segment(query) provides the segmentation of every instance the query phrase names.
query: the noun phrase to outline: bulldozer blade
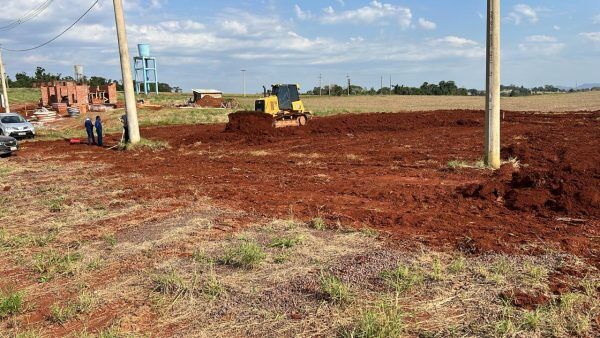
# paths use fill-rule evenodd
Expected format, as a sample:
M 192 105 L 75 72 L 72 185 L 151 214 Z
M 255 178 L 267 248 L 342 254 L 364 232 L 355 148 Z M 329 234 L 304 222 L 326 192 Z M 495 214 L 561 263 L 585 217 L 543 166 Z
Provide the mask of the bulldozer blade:
M 250 133 L 262 130 L 266 131 L 274 129 L 275 123 L 273 116 L 262 112 L 252 111 L 239 111 L 228 115 L 229 121 L 226 126 L 226 131 L 250 132 Z
M 297 127 L 300 126 L 298 119 L 293 119 L 289 120 L 279 120 L 275 122 L 275 128 Z

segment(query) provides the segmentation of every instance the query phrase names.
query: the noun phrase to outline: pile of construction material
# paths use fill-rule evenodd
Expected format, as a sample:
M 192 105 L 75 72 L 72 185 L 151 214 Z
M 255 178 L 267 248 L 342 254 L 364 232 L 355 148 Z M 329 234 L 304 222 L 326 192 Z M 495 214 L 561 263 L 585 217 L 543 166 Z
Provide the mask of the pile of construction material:
M 51 111 L 43 107 L 35 112 L 33 114 L 36 119 L 37 122 L 42 123 L 46 123 L 51 122 L 55 120 L 59 117 L 55 111 Z

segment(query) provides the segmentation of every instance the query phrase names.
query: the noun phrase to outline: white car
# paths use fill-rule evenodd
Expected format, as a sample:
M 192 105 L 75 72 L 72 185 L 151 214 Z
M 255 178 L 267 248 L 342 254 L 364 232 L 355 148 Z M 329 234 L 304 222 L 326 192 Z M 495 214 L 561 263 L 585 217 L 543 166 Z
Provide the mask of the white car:
M 15 139 L 30 138 L 35 138 L 35 129 L 33 125 L 20 115 L 16 113 L 0 113 L 0 135 L 2 135 L 17 138 Z

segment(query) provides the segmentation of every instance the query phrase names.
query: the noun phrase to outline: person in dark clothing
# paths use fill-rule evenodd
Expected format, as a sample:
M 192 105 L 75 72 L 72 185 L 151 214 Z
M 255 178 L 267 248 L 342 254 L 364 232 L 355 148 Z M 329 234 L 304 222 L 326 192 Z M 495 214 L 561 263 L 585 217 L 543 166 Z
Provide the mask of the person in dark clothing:
M 88 139 L 88 145 L 90 145 L 95 144 L 95 140 L 93 130 L 93 125 L 91 120 L 88 116 L 85 121 L 85 128 L 87 133 Z
M 123 142 L 125 143 L 129 143 L 129 133 L 127 115 L 125 114 L 121 116 L 121 121 L 123 124 L 123 131 L 124 129 Z
M 103 129 L 102 122 L 100 116 L 96 116 L 95 125 L 97 136 L 97 145 L 102 147 L 103 145 Z

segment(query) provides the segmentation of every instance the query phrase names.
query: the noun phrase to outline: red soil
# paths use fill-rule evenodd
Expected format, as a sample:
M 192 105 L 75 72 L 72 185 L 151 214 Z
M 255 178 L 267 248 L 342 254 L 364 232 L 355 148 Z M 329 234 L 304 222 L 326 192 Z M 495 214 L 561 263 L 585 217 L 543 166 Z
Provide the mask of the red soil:
M 525 167 L 519 170 L 508 165 L 497 171 L 470 169 L 451 170 L 447 165 L 450 160 L 461 159 L 473 161 L 481 158 L 483 134 L 483 113 L 476 111 L 440 111 L 424 113 L 348 115 L 314 119 L 305 128 L 289 128 L 263 133 L 224 132 L 224 125 L 203 125 L 147 128 L 142 131 L 144 137 L 169 141 L 171 148 L 158 154 L 140 153 L 131 161 L 132 153 L 94 149 L 92 154 L 87 146 L 71 146 L 63 142 L 38 142 L 25 145 L 19 155 L 26 158 L 58 152 L 66 156 L 60 160 L 99 161 L 114 165 L 106 176 L 130 174 L 122 183 L 133 199 L 142 200 L 171 196 L 185 201 L 197 191 L 223 206 L 246 211 L 245 221 L 293 217 L 305 220 L 320 216 L 333 225 L 361 227 L 369 226 L 389 234 L 390 243 L 421 243 L 442 249 L 461 250 L 468 253 L 501 252 L 539 253 L 550 247 L 578 255 L 598 266 L 600 262 L 598 193 L 600 184 L 600 112 L 577 114 L 538 114 L 507 112 L 503 123 L 503 159 L 514 155 Z M 564 218 L 582 219 L 576 222 L 566 222 Z
M 203 98 L 196 101 L 195 104 L 201 107 L 208 108 L 221 108 L 224 101 L 222 98 L 214 98 L 211 96 L 207 95 L 203 97 Z
M 229 121 L 225 128 L 225 132 L 236 132 L 254 135 L 271 135 L 276 132 L 275 128 L 273 127 L 274 121 L 273 116 L 268 114 L 255 111 L 239 111 L 228 115 Z

